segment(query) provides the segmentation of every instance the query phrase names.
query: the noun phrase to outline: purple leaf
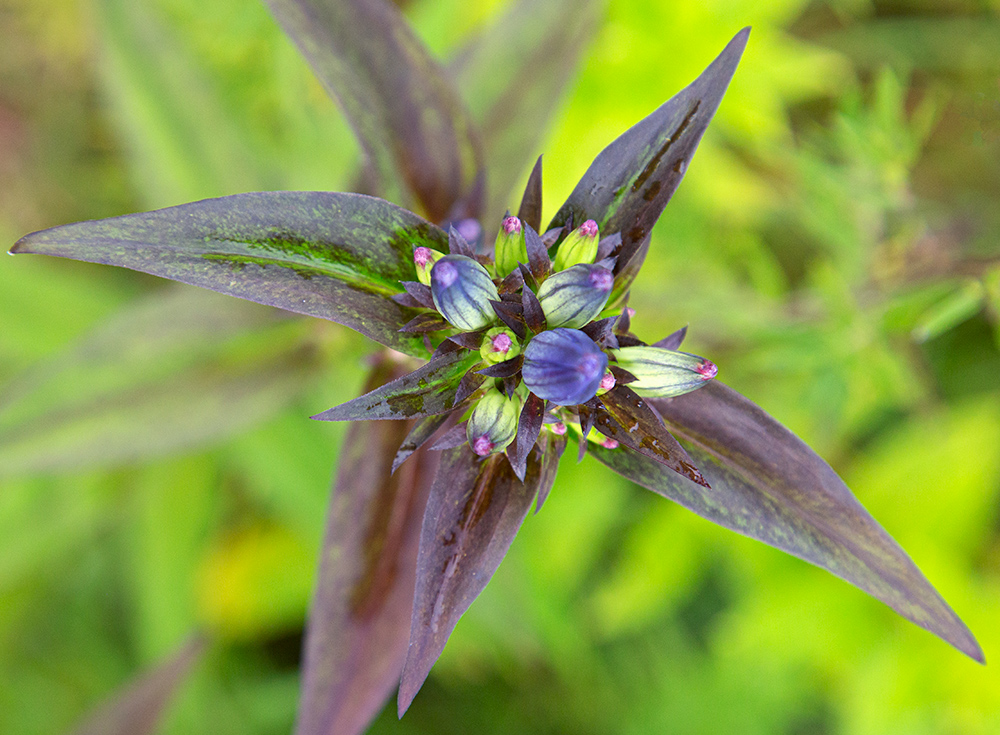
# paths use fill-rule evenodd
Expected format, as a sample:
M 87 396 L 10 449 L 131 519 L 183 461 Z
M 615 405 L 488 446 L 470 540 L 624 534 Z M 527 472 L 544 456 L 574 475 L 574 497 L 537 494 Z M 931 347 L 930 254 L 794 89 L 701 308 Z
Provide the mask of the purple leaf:
M 552 265 L 546 248 L 536 230 L 526 223 L 524 227 L 525 241 L 530 271 L 537 284 L 541 283 L 550 272 Z
M 646 400 L 624 385 L 616 385 L 613 389 L 598 397 L 612 422 L 605 421 L 601 411 L 595 412 L 596 427 L 606 435 L 710 490 L 710 486 L 687 453 L 667 430 L 659 416 L 650 408 Z
M 380 421 L 354 424 L 349 430 L 340 454 L 340 466 L 330 506 L 317 586 L 307 627 L 302 690 L 295 735 L 357 735 L 363 731 L 396 686 L 406 652 L 409 616 L 412 606 L 420 521 L 438 456 L 420 450 L 391 477 L 389 468 L 397 448 L 408 432 L 409 423 Z M 385 359 L 375 368 L 370 387 L 398 373 L 398 368 Z
M 518 373 L 521 369 L 524 360 L 523 355 L 519 355 L 508 360 L 494 364 L 482 369 L 475 371 L 480 375 L 485 377 L 502 378 L 508 378 Z
M 405 334 L 398 331 L 413 315 L 390 298 L 403 290 L 399 282 L 417 278 L 412 258 L 414 245 L 444 250 L 448 236 L 440 229 L 412 213 L 379 199 L 355 194 L 311 192 L 274 192 L 236 195 L 110 219 L 78 223 L 37 232 L 24 237 L 11 249 L 11 253 L 38 253 L 121 266 L 293 311 L 338 322 L 397 350 L 425 358 L 428 353 L 419 335 Z
M 395 473 L 399 466 L 416 451 L 430 440 L 435 434 L 449 419 L 449 414 L 440 414 L 426 417 L 416 420 L 412 428 L 400 445 L 395 455 L 391 468 L 391 473 Z
M 533 394 L 529 393 L 520 413 L 515 441 L 507 448 L 507 455 L 517 477 L 523 481 L 525 477 L 528 457 L 538 438 L 543 424 L 544 401 Z
M 484 588 L 504 557 L 543 482 L 552 482 L 552 473 L 542 476 L 542 452 L 536 451 L 531 454 L 524 483 L 517 479 L 505 455 L 494 455 L 483 462 L 464 444 L 444 454 L 428 500 L 421 533 L 416 589 L 411 625 L 410 643 L 400 685 L 398 707 L 400 716 L 406 711 L 442 650 L 457 621 Z
M 539 301 L 535 293 L 526 286 L 522 289 L 522 303 L 523 313 L 526 325 L 536 334 L 543 332 L 546 328 L 546 317 Z
M 542 157 L 539 156 L 528 179 L 518 212 L 518 217 L 524 225 L 530 226 L 537 232 L 541 227 L 542 203 Z
M 686 335 L 688 327 L 685 326 L 653 344 L 652 346 L 667 350 L 676 351 L 680 348 Z
M 404 197 L 403 204 L 417 203 L 432 221 L 443 222 L 459 203 L 473 197 L 482 169 L 482 156 L 468 116 L 458 92 L 409 27 L 397 8 L 382 0 L 266 0 L 269 8 L 288 35 L 294 40 L 325 87 L 337 98 L 365 151 L 375 175 L 390 198 Z M 463 208 L 466 216 L 479 216 L 479 201 Z
M 79 726 L 72 731 L 72 735 L 151 735 L 158 729 L 164 710 L 191 670 L 200 658 L 205 646 L 204 640 L 195 637 L 172 656 L 134 681 L 126 688 L 97 709 Z
M 429 449 L 432 451 L 440 451 L 455 448 L 467 444 L 468 440 L 467 431 L 467 422 L 463 422 L 446 431 Z
M 413 371 L 357 398 L 334 407 L 312 417 L 317 420 L 328 421 L 348 421 L 416 418 L 448 412 L 453 408 L 459 383 L 468 370 L 481 360 L 478 354 L 461 350 L 443 355 Z
M 934 633 L 980 663 L 984 654 L 973 636 L 899 546 L 865 510 L 833 470 L 804 443 L 751 402 L 716 380 L 697 391 L 676 398 L 649 400 L 663 416 L 669 430 L 680 439 L 713 487 L 710 491 L 667 471 L 643 456 L 622 448 L 607 450 L 591 446 L 591 451 L 599 460 L 626 477 L 720 525 L 769 544 L 830 571 L 882 601 L 908 619 Z
M 751 29 L 745 28 L 737 34 L 716 59 L 694 82 L 614 141 L 599 154 L 553 220 L 549 227 L 561 226 L 570 218 L 580 223 L 589 218 L 596 220 L 603 234 L 622 233 L 622 244 L 616 267 L 616 286 L 609 303 L 615 304 L 617 298 L 627 290 L 634 277 L 633 259 L 641 263 L 652 227 L 683 178 L 691 159 L 729 84 L 745 47 Z
M 440 331 L 451 327 L 437 312 L 432 313 L 420 313 L 400 328 L 399 332 L 410 333 L 419 333 Z

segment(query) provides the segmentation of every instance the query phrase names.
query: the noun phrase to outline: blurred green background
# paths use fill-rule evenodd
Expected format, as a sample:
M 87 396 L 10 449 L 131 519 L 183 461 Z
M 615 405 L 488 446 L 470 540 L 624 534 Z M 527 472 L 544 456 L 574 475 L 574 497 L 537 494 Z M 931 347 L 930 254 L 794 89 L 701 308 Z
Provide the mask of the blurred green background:
M 742 25 L 754 25 L 747 53 L 685 180 L 655 230 L 650 256 L 633 292 L 635 332 L 652 340 L 689 323 L 689 349 L 720 364 L 721 377 L 798 433 L 839 471 L 863 503 L 909 553 L 979 638 L 989 661 L 1000 653 L 1000 52 L 1000 3 L 995 0 L 709 0 L 704 3 L 614 0 L 543 147 L 546 221 L 602 147 L 693 79 Z M 309 422 L 308 416 L 357 394 L 371 344 L 335 325 L 299 319 L 118 269 L 27 256 L 0 259 L 0 732 L 44 735 L 64 732 L 132 676 L 170 653 L 195 629 L 211 631 L 214 643 L 169 712 L 163 733 L 289 733 L 295 713 L 301 638 L 342 426 Z M 979 666 L 848 585 L 795 559 L 714 526 L 587 461 L 564 463 L 546 509 L 528 520 L 491 585 L 462 620 L 427 684 L 401 723 L 392 704 L 372 726 L 375 733 L 995 733 L 1000 731 L 1000 668 Z M 350 188 L 359 153 L 340 114 L 256 0 L 3 0 L 0 6 L 0 239 L 8 246 L 30 230 L 244 191 Z M 415 0 L 406 9 L 421 38 L 443 59 L 505 3 Z

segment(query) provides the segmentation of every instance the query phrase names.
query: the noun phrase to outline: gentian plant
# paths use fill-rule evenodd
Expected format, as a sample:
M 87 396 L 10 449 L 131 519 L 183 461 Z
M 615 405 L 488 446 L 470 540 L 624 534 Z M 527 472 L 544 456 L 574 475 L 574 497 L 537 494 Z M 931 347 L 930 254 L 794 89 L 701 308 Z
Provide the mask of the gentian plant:
M 826 462 L 755 405 L 717 380 L 713 362 L 680 350 L 686 328 L 651 343 L 632 333 L 627 295 L 650 246 L 653 226 L 681 181 L 743 53 L 750 29 L 740 31 L 697 80 L 609 145 L 596 159 L 551 221 L 542 227 L 541 159 L 534 165 L 515 215 L 492 209 L 507 191 L 492 182 L 482 138 L 454 84 L 413 36 L 395 7 L 381 0 L 267 0 L 273 12 L 342 106 L 368 156 L 367 182 L 406 207 L 358 193 L 284 192 L 242 194 L 141 214 L 64 226 L 28 235 L 10 250 L 122 266 L 349 326 L 393 351 L 376 358 L 366 394 L 314 416 L 321 420 L 362 422 L 349 431 L 331 507 L 319 582 L 308 629 L 298 733 L 361 732 L 399 680 L 399 714 L 408 709 L 459 618 L 488 583 L 533 504 L 542 507 L 568 442 L 632 481 L 730 529 L 750 536 L 832 571 L 977 660 L 984 660 L 976 640 L 890 536 L 873 520 Z

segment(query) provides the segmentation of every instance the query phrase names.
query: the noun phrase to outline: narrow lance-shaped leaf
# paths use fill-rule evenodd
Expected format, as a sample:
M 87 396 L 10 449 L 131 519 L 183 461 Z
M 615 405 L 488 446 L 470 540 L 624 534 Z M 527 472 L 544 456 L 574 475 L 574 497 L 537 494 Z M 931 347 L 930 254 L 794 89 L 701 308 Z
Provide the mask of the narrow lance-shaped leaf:
M 340 465 L 328 515 L 318 581 L 307 628 L 303 680 L 296 735 L 356 735 L 364 730 L 396 687 L 406 653 L 414 588 L 420 522 L 439 455 L 419 450 L 396 474 L 389 476 L 392 459 L 409 428 L 409 422 L 371 421 L 352 425 L 340 454 Z M 367 387 L 372 387 L 402 372 L 398 363 L 383 357 L 373 371 Z
M 607 0 L 519 0 L 481 31 L 477 39 L 459 52 L 450 66 L 480 133 L 488 172 L 485 217 L 496 216 L 513 206 L 512 193 L 534 157 L 565 90 L 598 29 Z M 487 221 L 487 225 L 496 226 L 500 223 Z
M 150 212 L 63 226 L 30 234 L 13 246 L 11 253 L 39 253 L 125 267 L 288 310 L 335 321 L 404 353 L 424 357 L 428 354 L 420 335 L 398 331 L 414 314 L 390 299 L 404 290 L 399 282 L 417 280 L 412 258 L 414 245 L 445 250 L 448 236 L 437 227 L 406 210 L 376 198 L 353 194 L 313 192 L 275 192 L 234 195 Z
M 694 82 L 614 141 L 599 154 L 553 219 L 550 228 L 562 226 L 570 217 L 575 224 L 590 219 L 596 220 L 603 235 L 621 231 L 622 244 L 615 272 L 620 275 L 628 269 L 627 277 L 619 278 L 609 303 L 615 303 L 634 278 L 634 269 L 629 269 L 630 263 L 641 251 L 652 228 L 683 178 L 691 159 L 729 84 L 746 44 L 750 29 L 746 27 L 736 35 L 717 58 Z
M 672 399 L 650 399 L 712 485 L 710 491 L 673 473 L 664 472 L 655 462 L 621 447 L 611 451 L 591 446 L 591 452 L 602 462 L 628 478 L 718 524 L 771 545 L 828 570 L 886 603 L 900 614 L 937 635 L 979 662 L 984 656 L 974 637 L 903 551 L 858 502 L 834 471 L 800 440 L 754 404 L 716 380 L 697 391 Z
M 136 680 L 94 712 L 78 727 L 72 731 L 72 735 L 152 735 L 158 728 L 164 711 L 172 698 L 200 657 L 206 643 L 201 638 L 195 638 L 188 642 L 172 656 Z
M 458 204 L 474 193 L 482 173 L 481 154 L 464 105 L 456 89 L 411 30 L 396 7 L 383 0 L 265 0 L 277 20 L 301 50 L 323 84 L 337 98 L 367 154 L 386 195 L 409 205 L 416 202 L 432 221 L 444 221 Z M 479 217 L 479 204 L 467 201 L 461 216 Z
M 555 477 L 549 466 L 544 474 L 542 450 L 534 450 L 529 458 L 525 482 L 518 481 L 505 455 L 496 454 L 483 462 L 464 445 L 444 452 L 428 501 L 421 534 L 410 641 L 399 690 L 398 709 L 400 716 L 406 711 L 439 655 L 458 620 L 484 588 L 501 562 L 539 491 L 546 491 Z
M 28 370 L 0 391 L 0 477 L 34 472 L 68 470 L 138 461 L 222 439 L 272 415 L 308 385 L 321 366 L 317 351 L 305 336 L 305 323 L 282 312 L 197 289 L 178 287 L 142 299 L 87 335 L 73 348 Z
M 412 372 L 388 383 L 364 395 L 316 415 L 313 419 L 328 421 L 356 421 L 360 420 L 417 418 L 447 412 L 453 408 L 458 387 L 463 377 L 469 369 L 481 360 L 478 353 L 462 350 L 444 354 Z

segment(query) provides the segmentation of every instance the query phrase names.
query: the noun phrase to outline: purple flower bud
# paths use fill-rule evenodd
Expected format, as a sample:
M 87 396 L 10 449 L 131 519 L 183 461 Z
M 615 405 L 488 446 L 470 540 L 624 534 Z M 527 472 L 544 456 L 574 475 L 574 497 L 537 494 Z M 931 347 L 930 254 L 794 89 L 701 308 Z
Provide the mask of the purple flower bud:
M 574 329 L 582 327 L 598 316 L 608 300 L 614 283 L 614 277 L 611 271 L 601 266 L 579 264 L 553 274 L 545 280 L 538 292 L 538 298 L 546 317 L 547 324 L 551 327 L 561 326 Z
M 555 271 L 560 271 L 577 264 L 594 262 L 597 252 L 599 235 L 598 226 L 594 220 L 586 220 L 582 225 L 571 232 L 558 247 L 553 266 Z
M 435 262 L 445 255 L 428 247 L 421 246 L 414 249 L 414 261 L 417 277 L 420 283 L 426 285 L 430 285 L 430 272 Z
M 499 300 L 499 294 L 489 274 L 484 267 L 471 258 L 459 255 L 446 255 L 437 260 L 431 271 L 431 287 L 434 304 L 440 314 L 452 325 L 466 331 L 473 331 L 489 325 L 497 319 L 490 302 Z
M 630 388 L 640 395 L 656 397 L 668 397 L 681 395 L 692 391 L 700 387 L 717 375 L 718 369 L 714 363 L 703 358 L 686 353 L 647 346 L 624 347 L 613 352 L 619 366 L 636 377 L 636 381 L 629 384 Z
M 516 269 L 519 263 L 527 263 L 528 259 L 522 223 L 517 217 L 509 216 L 504 219 L 495 244 L 495 260 L 498 274 L 504 276 Z
M 494 389 L 489 389 L 476 405 L 467 424 L 467 436 L 470 446 L 477 455 L 483 456 L 502 451 L 513 441 L 516 435 L 520 411 L 519 400 L 509 399 L 502 393 Z
M 559 405 L 570 406 L 586 402 L 595 395 L 608 366 L 608 359 L 593 340 L 582 332 L 572 329 L 558 328 L 543 332 L 532 339 L 524 350 L 524 363 L 522 369 L 522 378 L 529 390 L 539 397 Z

